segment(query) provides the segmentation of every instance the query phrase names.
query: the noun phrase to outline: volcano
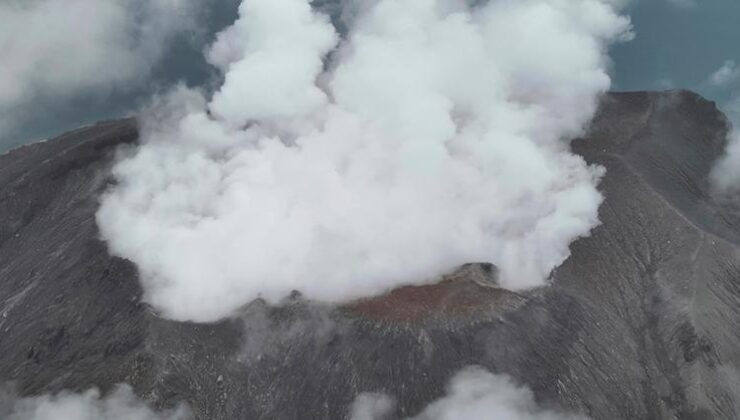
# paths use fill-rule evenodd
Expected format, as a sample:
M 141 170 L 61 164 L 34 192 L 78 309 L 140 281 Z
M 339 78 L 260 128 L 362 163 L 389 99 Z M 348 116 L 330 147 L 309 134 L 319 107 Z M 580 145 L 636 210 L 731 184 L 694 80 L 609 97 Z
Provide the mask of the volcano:
M 557 407 L 597 419 L 724 419 L 740 417 L 740 213 L 712 196 L 708 174 L 726 146 L 728 122 L 714 104 L 688 91 L 615 93 L 605 96 L 587 135 L 572 142 L 573 151 L 608 170 L 599 187 L 605 198 L 600 210 L 601 225 L 571 245 L 572 256 L 553 272 L 550 285 L 518 293 L 497 287 L 497 268 L 474 261 L 432 285 L 403 287 L 381 296 L 335 306 L 313 303 L 296 294 L 277 307 L 257 300 L 228 320 L 208 325 L 165 320 L 146 304 L 134 264 L 109 255 L 94 220 L 101 195 L 111 183 L 110 170 L 118 151 L 137 144 L 137 121 L 130 119 L 106 122 L 77 130 L 48 141 L 25 146 L 0 156 L 0 382 L 14 382 L 20 394 L 26 396 L 97 387 L 106 393 L 120 383 L 129 383 L 137 394 L 160 409 L 186 401 L 197 419 L 347 418 L 352 401 L 361 393 L 383 391 L 397 399 L 391 418 L 414 416 L 445 393 L 445 384 L 456 371 L 473 364 L 509 376 L 532 389 L 539 405 Z

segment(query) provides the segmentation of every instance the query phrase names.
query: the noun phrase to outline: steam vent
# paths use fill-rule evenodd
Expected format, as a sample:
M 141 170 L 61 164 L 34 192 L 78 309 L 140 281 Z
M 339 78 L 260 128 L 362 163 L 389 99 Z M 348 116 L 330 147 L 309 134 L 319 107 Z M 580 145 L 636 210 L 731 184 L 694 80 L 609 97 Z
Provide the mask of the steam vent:
M 136 396 L 158 411 L 186 404 L 195 419 L 350 419 L 354 401 L 363 393 L 382 393 L 393 400 L 382 418 L 407 418 L 419 415 L 429 404 L 447 395 L 450 377 L 467 366 L 477 366 L 529 388 L 538 406 L 595 419 L 740 419 L 740 220 L 738 211 L 711 198 L 708 174 L 724 149 L 728 124 L 715 105 L 687 91 L 616 93 L 606 96 L 587 136 L 571 143 L 576 154 L 607 169 L 599 188 L 606 199 L 599 209 L 600 226 L 571 245 L 571 256 L 553 274 L 549 285 L 517 293 L 498 287 L 498 269 L 490 264 L 468 264 L 433 284 L 400 288 L 378 296 L 340 305 L 314 304 L 297 293 L 277 306 L 257 299 L 228 320 L 209 325 L 165 320 L 142 300 L 143 293 L 134 264 L 109 255 L 94 218 L 102 195 L 111 181 L 110 170 L 116 152 L 138 142 L 137 126 L 134 120 L 111 121 L 77 130 L 48 141 L 18 148 L 0 157 L 0 382 L 12 384 L 19 398 L 98 389 L 103 396 L 112 393 L 118 384 L 129 384 Z

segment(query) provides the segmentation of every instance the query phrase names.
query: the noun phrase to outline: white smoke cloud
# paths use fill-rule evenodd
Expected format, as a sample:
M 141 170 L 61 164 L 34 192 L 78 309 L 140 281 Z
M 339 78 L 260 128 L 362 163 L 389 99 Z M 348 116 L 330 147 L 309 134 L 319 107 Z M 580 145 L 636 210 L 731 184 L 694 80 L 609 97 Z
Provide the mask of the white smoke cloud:
M 364 393 L 357 396 L 350 409 L 350 420 L 381 420 L 389 417 L 392 412 L 396 402 L 386 394 L 378 393 Z
M 457 420 L 461 419 L 476 420 L 496 419 L 502 420 L 585 420 L 585 416 L 561 413 L 540 408 L 535 401 L 533 393 L 528 388 L 516 385 L 509 377 L 502 375 L 495 375 L 478 367 L 470 367 L 457 374 L 451 381 L 448 387 L 448 395 L 429 405 L 415 420 Z
M 220 120 L 237 128 L 251 121 L 281 118 L 293 118 L 305 115 L 323 106 L 327 100 L 326 95 L 314 82 L 323 65 L 322 59 L 337 44 L 337 37 L 327 18 L 313 13 L 310 4 L 305 1 L 275 0 L 251 0 L 240 5 L 240 19 L 231 27 L 220 34 L 208 55 L 209 61 L 225 71 L 225 82 L 210 104 L 210 109 Z
M 35 103 L 52 100 L 59 101 L 81 94 L 93 92 L 103 96 L 116 88 L 127 89 L 146 81 L 150 71 L 162 55 L 170 38 L 179 31 L 191 27 L 197 13 L 198 3 L 191 0 L 7 0 L 0 3 L 0 56 L 2 60 L 0 67 L 0 130 L 10 130 L 28 118 L 28 110 Z
M 58 394 L 16 399 L 8 389 L 0 389 L 0 415 L 5 420 L 189 420 L 193 418 L 189 410 L 183 405 L 171 410 L 167 410 L 159 412 L 154 411 L 136 397 L 128 385 L 120 385 L 110 395 L 101 396 L 100 392 L 94 389 L 80 394 L 64 392 Z
M 728 145 L 724 155 L 719 161 L 713 170 L 712 175 L 713 184 L 720 194 L 735 194 L 740 192 L 740 132 L 734 130 L 728 137 Z
M 726 60 L 720 68 L 710 75 L 708 81 L 710 85 L 717 87 L 724 87 L 736 81 L 740 78 L 740 69 L 733 60 Z
M 411 420 L 488 420 L 492 419 L 501 420 L 587 420 L 584 416 L 543 409 L 535 401 L 533 392 L 526 387 L 518 385 L 505 375 L 495 375 L 479 367 L 468 367 L 455 375 L 448 385 L 447 395 L 431 404 Z M 392 413 L 393 407 L 392 399 L 386 395 L 373 393 L 359 395 L 351 408 L 351 420 L 380 420 Z
M 724 156 L 719 159 L 711 174 L 711 180 L 715 191 L 722 200 L 729 199 L 733 202 L 740 198 L 740 133 L 737 129 L 740 123 L 740 91 L 733 91 L 740 81 L 740 68 L 734 60 L 726 60 L 722 66 L 708 77 L 706 82 L 709 86 L 730 93 L 731 98 L 720 106 L 731 124 L 727 139 L 727 146 Z
M 437 276 L 469 261 L 493 262 L 500 267 L 504 287 L 525 288 L 544 284 L 551 270 L 567 258 L 569 244 L 595 227 L 602 198 L 595 187 L 603 171 L 569 152 L 567 139 L 579 135 L 594 113 L 599 95 L 609 89 L 606 49 L 609 43 L 629 37 L 629 19 L 619 16 L 611 2 L 596 0 L 493 0 L 473 9 L 458 0 L 377 0 L 355 19 L 330 64 L 323 61 L 339 41 L 327 18 L 311 10 L 307 0 L 251 0 L 240 5 L 240 20 L 220 35 L 208 54 L 209 61 L 225 72 L 225 83 L 209 102 L 201 93 L 180 88 L 150 113 L 142 134 L 142 145 L 113 169 L 118 184 L 104 197 L 98 215 L 99 226 L 113 253 L 138 264 L 148 301 L 169 318 L 210 322 L 225 316 L 259 296 L 275 303 L 295 290 L 314 300 L 337 302 L 380 293 L 400 285 L 434 281 Z
M 740 131 L 736 130 L 740 122 L 740 97 L 736 97 L 727 104 L 723 109 L 733 126 L 727 138 L 727 146 L 724 156 L 720 158 L 712 171 L 711 176 L 712 183 L 717 193 L 726 198 L 733 196 L 740 196 Z

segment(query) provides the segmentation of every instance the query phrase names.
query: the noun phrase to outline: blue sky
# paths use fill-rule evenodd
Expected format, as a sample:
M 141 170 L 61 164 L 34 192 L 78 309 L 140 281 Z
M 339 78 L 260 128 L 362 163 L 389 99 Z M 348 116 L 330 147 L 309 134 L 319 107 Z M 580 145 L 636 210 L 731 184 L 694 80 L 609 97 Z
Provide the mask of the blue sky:
M 673 87 L 691 89 L 726 106 L 740 90 L 740 0 L 633 0 L 627 12 L 631 15 L 637 37 L 631 42 L 614 47 L 611 54 L 614 61 L 614 90 L 659 90 Z M 710 76 L 728 63 L 725 79 L 719 77 L 720 84 L 710 82 Z

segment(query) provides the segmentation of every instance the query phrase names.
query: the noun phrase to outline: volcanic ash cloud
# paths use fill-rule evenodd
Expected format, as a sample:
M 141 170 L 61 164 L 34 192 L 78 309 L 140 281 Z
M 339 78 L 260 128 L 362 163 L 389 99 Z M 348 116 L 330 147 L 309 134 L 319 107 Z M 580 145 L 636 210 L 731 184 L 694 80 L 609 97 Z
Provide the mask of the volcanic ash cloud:
M 501 268 L 503 286 L 515 289 L 543 285 L 552 269 L 567 259 L 569 243 L 593 229 L 602 198 L 595 187 L 603 171 L 569 152 L 568 139 L 580 134 L 594 113 L 599 96 L 609 88 L 606 49 L 609 43 L 629 37 L 629 23 L 609 2 L 596 0 L 494 0 L 473 8 L 455 0 L 379 0 L 350 21 L 348 35 L 341 41 L 326 17 L 314 11 L 306 0 L 249 0 L 241 5 L 239 19 L 219 36 L 207 54 L 209 61 L 224 72 L 224 83 L 212 96 L 180 87 L 156 102 L 143 122 L 142 144 L 117 163 L 113 172 L 118 184 L 103 198 L 97 221 L 113 253 L 137 263 L 148 301 L 168 317 L 181 320 L 212 321 L 232 314 L 237 308 L 259 297 L 275 303 L 296 290 L 311 299 L 335 303 L 377 294 L 397 286 L 435 281 L 438 276 L 466 262 L 492 262 Z

